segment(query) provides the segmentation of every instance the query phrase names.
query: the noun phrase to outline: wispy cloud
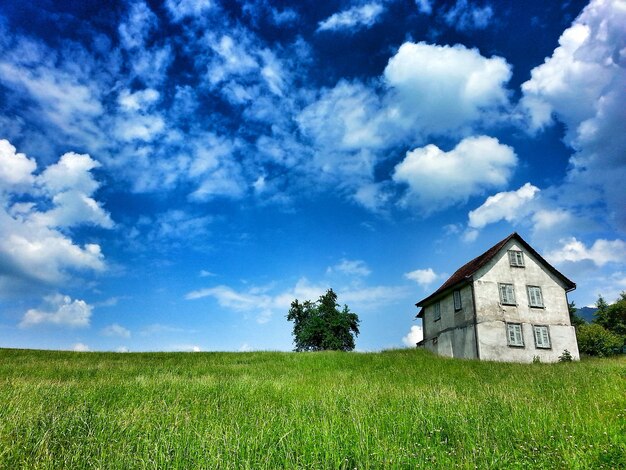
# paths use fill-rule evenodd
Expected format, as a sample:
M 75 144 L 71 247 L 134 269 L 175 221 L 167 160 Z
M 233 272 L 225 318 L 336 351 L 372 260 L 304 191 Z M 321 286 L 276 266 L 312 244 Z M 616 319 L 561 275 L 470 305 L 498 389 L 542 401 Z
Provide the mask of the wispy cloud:
M 355 6 L 343 11 L 336 13 L 319 23 L 318 31 L 325 31 L 348 30 L 363 28 L 368 28 L 375 24 L 378 18 L 385 10 L 383 5 L 377 2 L 373 2 L 359 6 Z

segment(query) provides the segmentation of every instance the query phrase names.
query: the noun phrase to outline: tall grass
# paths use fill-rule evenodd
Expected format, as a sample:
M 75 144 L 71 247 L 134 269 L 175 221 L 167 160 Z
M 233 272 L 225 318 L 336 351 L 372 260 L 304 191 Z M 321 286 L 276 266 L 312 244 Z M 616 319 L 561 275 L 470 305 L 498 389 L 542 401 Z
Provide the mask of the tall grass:
M 0 468 L 143 468 L 288 469 L 419 468 L 626 468 L 626 360 L 622 358 L 565 364 L 505 364 L 442 359 L 417 350 L 402 350 L 377 353 L 154 353 L 130 354 L 0 350 Z

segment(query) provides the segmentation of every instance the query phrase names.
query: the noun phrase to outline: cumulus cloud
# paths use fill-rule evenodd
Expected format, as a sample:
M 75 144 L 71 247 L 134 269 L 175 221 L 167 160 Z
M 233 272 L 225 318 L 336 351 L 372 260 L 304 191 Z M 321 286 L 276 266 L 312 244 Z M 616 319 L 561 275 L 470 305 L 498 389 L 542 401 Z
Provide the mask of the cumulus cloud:
M 43 324 L 49 324 L 74 328 L 87 327 L 89 326 L 93 307 L 82 300 L 73 300 L 68 296 L 58 294 L 44 298 L 48 307 L 44 309 L 30 309 L 26 312 L 19 325 L 22 328 L 27 328 Z
M 360 6 L 356 6 L 344 11 L 336 13 L 319 23 L 318 31 L 326 31 L 361 28 L 368 28 L 377 22 L 378 17 L 384 12 L 384 7 L 381 3 L 372 2 Z
M 428 286 L 441 277 L 441 276 L 435 273 L 431 267 L 426 269 L 418 269 L 404 274 L 404 277 L 410 280 L 414 281 L 424 288 Z
M 562 188 L 572 195 L 586 188 L 592 187 L 602 192 L 601 200 L 605 200 L 609 215 L 622 229 L 626 229 L 626 206 L 624 202 L 623 183 L 626 179 L 626 135 L 624 131 L 626 92 L 626 69 L 623 64 L 624 25 L 626 21 L 626 10 L 620 0 L 593 0 L 559 39 L 559 45 L 545 62 L 531 71 L 531 79 L 522 85 L 523 98 L 520 102 L 528 117 L 529 130 L 537 131 L 552 124 L 557 120 L 565 125 L 566 131 L 564 141 L 575 151 L 570 160 L 571 168 L 568 174 L 568 184 Z
M 387 150 L 400 145 L 423 141 L 432 136 L 455 136 L 469 133 L 478 126 L 503 119 L 502 111 L 508 108 L 509 102 L 506 85 L 511 75 L 510 65 L 500 57 L 485 58 L 475 49 L 469 49 L 462 45 L 446 46 L 406 42 L 390 59 L 379 81 L 369 83 L 341 80 L 334 88 L 322 90 L 316 99 L 301 111 L 297 118 L 299 128 L 315 150 L 309 162 L 310 171 L 317 170 L 316 177 L 339 184 L 341 188 L 347 188 L 355 201 L 372 210 L 380 212 L 393 197 L 393 190 L 386 181 L 375 182 L 375 168 L 388 156 Z M 439 201 L 443 193 L 449 193 L 450 188 L 430 188 L 423 191 L 425 205 L 435 200 L 444 204 L 431 204 L 431 210 L 437 210 L 462 201 L 471 194 L 479 194 L 486 189 L 502 186 L 515 162 L 514 155 L 501 165 L 494 160 L 495 156 L 492 152 L 484 160 L 490 171 L 479 177 L 472 172 L 476 185 L 466 185 L 446 201 Z M 460 145 L 459 150 L 483 143 L 489 145 L 487 138 L 482 136 Z M 412 175 L 403 175 L 403 169 L 408 167 L 409 159 L 397 175 L 405 184 L 413 181 Z M 498 150 L 497 154 L 502 156 L 506 146 L 492 146 L 487 150 Z M 438 159 L 442 163 L 453 159 Z
M 80 343 L 77 343 L 72 346 L 72 350 L 76 352 L 87 352 L 91 351 L 88 345 L 78 342 Z
M 493 9 L 488 3 L 483 6 L 479 6 L 467 0 L 458 0 L 455 4 L 443 14 L 444 21 L 447 25 L 455 28 L 461 31 L 468 31 L 485 29 L 489 24 L 493 17 Z
M 418 206 L 425 214 L 466 201 L 471 196 L 479 195 L 490 189 L 506 186 L 517 162 L 516 154 L 512 148 L 502 144 L 495 138 L 483 136 L 465 138 L 453 149 L 448 152 L 443 151 L 433 144 L 407 152 L 405 159 L 396 166 L 393 175 L 393 180 L 399 183 L 405 183 L 408 188 L 403 200 L 404 204 Z
M 25 154 L 16 152 L 16 148 L 6 140 L 0 140 L 0 191 L 5 191 L 30 185 L 33 181 L 33 174 L 37 165 L 34 159 L 27 158 Z
M 574 262 L 589 261 L 593 262 L 596 266 L 601 267 L 609 263 L 626 263 L 626 242 L 622 240 L 618 239 L 612 241 L 603 239 L 597 239 L 590 248 L 574 237 L 560 241 L 561 247 L 557 249 L 550 251 L 545 255 L 546 259 L 555 264 L 561 264 L 565 262 Z
M 541 190 L 528 182 L 517 190 L 498 193 L 487 198 L 483 204 L 476 209 L 469 212 L 469 227 L 475 229 L 480 229 L 489 224 L 504 220 L 513 223 L 526 217 L 530 211 L 529 204 Z M 538 222 L 542 222 L 546 224 L 550 223 L 549 214 L 545 212 L 538 216 Z
M 416 347 L 416 344 L 423 339 L 423 329 L 421 326 L 413 325 L 407 335 L 402 338 L 403 344 L 408 347 Z
M 124 338 L 130 338 L 131 334 L 130 330 L 116 323 L 106 326 L 102 331 L 103 336 L 114 336 Z
M 505 86 L 511 77 L 511 68 L 505 59 L 496 56 L 489 58 L 483 57 L 477 49 L 469 49 L 462 45 L 446 46 L 434 45 L 421 42 L 416 44 L 408 42 L 403 44 L 390 60 L 384 71 L 383 78 L 389 89 L 387 100 L 388 113 L 397 124 L 405 128 L 415 129 L 422 134 L 443 134 L 464 128 L 478 121 L 493 119 L 502 106 L 508 106 L 508 93 Z
M 106 268 L 99 244 L 89 243 L 81 246 L 73 242 L 66 229 L 84 225 L 110 228 L 114 225 L 109 215 L 92 196 L 99 185 L 90 172 L 100 164 L 86 155 L 67 153 L 56 163 L 50 165 L 38 175 L 34 174 L 36 163 L 21 154 L 15 153 L 15 148 L 6 141 L 0 141 L 0 176 L 0 231 L 0 284 L 26 280 L 34 280 L 41 283 L 57 284 L 68 278 L 69 272 L 78 270 L 101 271 Z M 29 186 L 19 186 L 23 182 L 31 182 Z

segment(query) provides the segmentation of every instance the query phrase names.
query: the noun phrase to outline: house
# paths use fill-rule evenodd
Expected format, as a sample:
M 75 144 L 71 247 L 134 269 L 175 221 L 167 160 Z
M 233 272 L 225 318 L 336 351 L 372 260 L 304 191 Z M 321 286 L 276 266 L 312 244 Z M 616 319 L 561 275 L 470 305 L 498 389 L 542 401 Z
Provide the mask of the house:
M 477 358 L 483 360 L 522 362 L 532 362 L 536 356 L 542 362 L 556 362 L 564 350 L 568 350 L 576 361 L 579 355 L 575 331 L 569 319 L 567 292 L 574 290 L 576 285 L 552 266 L 540 255 L 517 233 L 513 233 L 476 258 L 461 267 L 433 293 L 416 304 L 420 310 L 417 317 L 422 319 L 424 340 L 417 344 L 440 355 L 458 358 Z

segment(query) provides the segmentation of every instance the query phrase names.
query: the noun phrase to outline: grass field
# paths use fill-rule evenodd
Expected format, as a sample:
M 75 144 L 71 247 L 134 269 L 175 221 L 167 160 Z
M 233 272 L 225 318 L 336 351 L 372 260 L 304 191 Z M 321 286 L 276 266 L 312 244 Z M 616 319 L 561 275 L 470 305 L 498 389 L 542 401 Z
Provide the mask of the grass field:
M 0 468 L 32 468 L 226 468 L 249 469 L 457 468 L 626 468 L 626 358 L 586 361 L 568 364 L 504 364 L 442 359 L 414 349 L 374 353 L 143 353 L 137 354 L 34 351 L 0 349 Z

